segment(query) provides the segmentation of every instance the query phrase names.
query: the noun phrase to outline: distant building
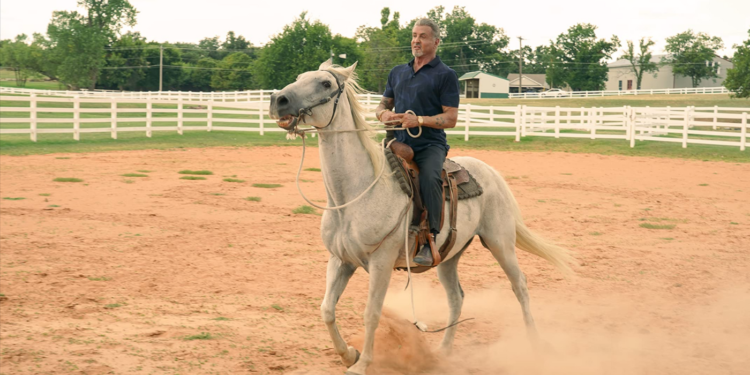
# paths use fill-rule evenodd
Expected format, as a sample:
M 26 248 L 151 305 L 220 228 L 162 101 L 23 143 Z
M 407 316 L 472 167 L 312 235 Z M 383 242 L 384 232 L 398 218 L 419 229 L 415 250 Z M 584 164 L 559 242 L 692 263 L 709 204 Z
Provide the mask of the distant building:
M 660 65 L 657 73 L 644 73 L 642 79 L 641 86 L 641 90 L 656 89 L 685 88 L 692 88 L 692 81 L 690 77 L 674 74 L 671 65 Z M 633 72 L 631 63 L 627 60 L 621 59 L 607 65 L 609 69 L 605 90 L 610 91 L 619 91 L 636 90 L 637 80 Z M 703 79 L 697 87 L 718 87 L 722 86 L 727 74 L 727 70 L 734 67 L 731 62 L 721 57 L 715 56 L 712 61 L 708 62 L 717 68 L 718 78 Z M 662 59 L 665 55 L 656 55 L 651 58 L 652 62 L 660 64 Z
M 522 86 L 522 92 L 542 92 L 550 89 L 550 85 L 546 81 L 546 74 L 524 74 L 520 83 Z M 518 93 L 519 81 L 519 74 L 513 73 L 508 75 L 509 84 L 510 84 L 510 93 Z
M 509 88 L 508 79 L 503 78 L 487 73 L 479 71 L 475 71 L 466 73 L 459 78 L 459 81 L 463 82 L 465 87 L 464 92 L 466 98 L 508 98 Z

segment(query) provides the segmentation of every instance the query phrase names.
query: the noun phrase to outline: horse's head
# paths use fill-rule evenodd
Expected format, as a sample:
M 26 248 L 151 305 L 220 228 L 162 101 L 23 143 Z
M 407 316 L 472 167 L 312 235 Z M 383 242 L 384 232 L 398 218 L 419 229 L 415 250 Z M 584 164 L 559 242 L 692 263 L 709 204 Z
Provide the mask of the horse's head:
M 321 128 L 330 124 L 334 115 L 334 107 L 345 93 L 346 82 L 356 67 L 356 63 L 347 68 L 331 69 L 332 64 L 330 59 L 320 65 L 319 70 L 306 72 L 298 76 L 297 80 L 271 96 L 269 114 L 272 119 L 277 119 L 277 125 L 293 134 L 299 121 L 309 125 Z

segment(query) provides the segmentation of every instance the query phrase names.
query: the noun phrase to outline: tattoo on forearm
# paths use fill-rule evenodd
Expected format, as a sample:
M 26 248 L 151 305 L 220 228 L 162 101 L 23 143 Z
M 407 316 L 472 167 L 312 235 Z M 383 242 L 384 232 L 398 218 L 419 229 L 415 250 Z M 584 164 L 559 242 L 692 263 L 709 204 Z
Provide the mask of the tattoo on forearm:
M 442 128 L 445 122 L 442 116 L 437 116 L 435 120 L 437 126 Z
M 385 109 L 389 109 L 389 110 L 393 108 L 394 99 L 392 98 L 383 97 L 380 103 Z

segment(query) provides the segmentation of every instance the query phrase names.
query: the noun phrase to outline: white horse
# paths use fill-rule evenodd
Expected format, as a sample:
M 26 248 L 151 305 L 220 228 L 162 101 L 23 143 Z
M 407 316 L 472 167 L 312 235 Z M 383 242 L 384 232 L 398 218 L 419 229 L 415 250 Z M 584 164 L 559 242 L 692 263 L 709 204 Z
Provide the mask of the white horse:
M 356 97 L 362 91 L 357 82 L 355 65 L 345 68 L 332 65 L 329 60 L 320 65 L 319 70 L 302 73 L 296 81 L 271 97 L 270 116 L 278 121 L 279 126 L 293 132 L 300 120 L 318 129 L 321 169 L 327 193 L 328 207 L 343 205 L 361 196 L 359 200 L 340 210 L 325 210 L 321 223 L 321 236 L 330 256 L 327 268 L 326 291 L 321 307 L 322 317 L 330 333 L 335 350 L 348 368 L 346 374 L 364 375 L 373 358 L 373 343 L 392 272 L 395 267 L 407 267 L 404 255 L 405 231 L 393 229 L 403 227 L 404 220 L 411 221 L 411 212 L 401 216 L 408 199 L 402 191 L 387 166 L 380 146 L 373 140 L 374 132 L 362 115 L 366 112 Z M 482 161 L 469 157 L 455 157 L 455 161 L 467 168 L 484 189 L 483 195 L 459 202 L 456 245 L 436 269 L 447 294 L 450 311 L 448 325 L 455 323 L 460 316 L 464 295 L 458 279 L 457 267 L 460 256 L 475 236 L 479 235 L 483 245 L 488 248 L 510 280 L 514 292 L 521 306 L 528 335 L 535 343 L 537 334 L 530 308 L 526 279 L 519 267 L 515 251 L 516 247 L 546 259 L 564 272 L 570 272 L 571 257 L 566 250 L 548 243 L 533 233 L 524 225 L 517 203 L 501 175 Z M 369 296 L 364 316 L 365 339 L 362 353 L 347 345 L 338 330 L 335 320 L 335 307 L 350 278 L 359 266 L 369 272 Z M 440 346 L 441 351 L 450 352 L 456 329 L 454 325 L 446 330 Z M 437 239 L 438 247 L 446 240 L 448 219 Z M 387 172 L 376 182 L 383 169 Z

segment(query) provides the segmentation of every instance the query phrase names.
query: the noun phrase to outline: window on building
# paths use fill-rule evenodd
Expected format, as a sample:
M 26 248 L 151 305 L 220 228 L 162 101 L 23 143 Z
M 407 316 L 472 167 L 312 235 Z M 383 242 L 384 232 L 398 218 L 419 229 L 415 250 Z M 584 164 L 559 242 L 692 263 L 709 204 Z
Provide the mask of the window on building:
M 633 88 L 633 82 L 632 80 L 628 80 L 627 83 L 627 90 L 632 90 Z
M 622 80 L 620 80 L 618 84 L 618 90 L 621 91 L 622 91 Z

